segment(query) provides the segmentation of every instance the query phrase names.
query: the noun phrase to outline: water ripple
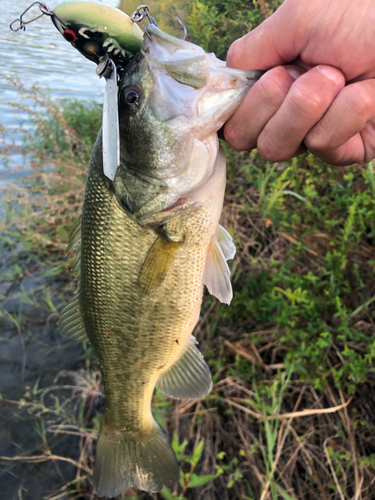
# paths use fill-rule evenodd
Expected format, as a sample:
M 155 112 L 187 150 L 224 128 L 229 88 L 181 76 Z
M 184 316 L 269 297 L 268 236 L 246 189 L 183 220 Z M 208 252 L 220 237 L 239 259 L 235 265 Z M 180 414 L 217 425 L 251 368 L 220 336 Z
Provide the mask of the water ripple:
M 71 98 L 76 98 L 80 100 L 94 100 L 102 101 L 104 92 L 104 82 L 99 79 L 95 72 L 95 64 L 86 59 L 67 42 L 63 38 L 46 15 L 28 26 L 25 32 L 9 32 L 9 24 L 15 19 L 31 4 L 33 0 L 1 0 L 0 33 L 0 77 L 16 75 L 26 88 L 30 88 L 35 83 L 42 89 L 47 89 L 52 99 Z M 1 123 L 7 127 L 16 128 L 21 125 L 27 128 L 31 125 L 27 117 L 23 111 L 12 108 L 11 104 L 19 100 L 19 93 L 4 80 L 0 80 L 0 111 Z M 47 0 L 47 4 L 52 9 L 62 1 Z M 119 0 L 106 0 L 102 3 L 117 6 Z M 38 14 L 38 8 L 34 7 L 30 14 Z M 0 163 L 0 177 L 4 170 Z

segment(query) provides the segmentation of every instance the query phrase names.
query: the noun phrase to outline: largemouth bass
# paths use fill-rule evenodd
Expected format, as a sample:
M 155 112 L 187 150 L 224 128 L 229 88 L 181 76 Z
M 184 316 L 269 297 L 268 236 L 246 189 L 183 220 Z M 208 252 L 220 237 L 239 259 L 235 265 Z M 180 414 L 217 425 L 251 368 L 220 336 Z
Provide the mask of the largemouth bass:
M 88 174 L 82 218 L 72 234 L 68 250 L 76 248 L 78 252 L 74 270 L 79 282 L 78 292 L 61 314 L 59 326 L 62 333 L 80 339 L 88 337 L 98 354 L 106 398 L 106 405 L 99 436 L 94 476 L 98 496 L 114 497 L 131 487 L 154 492 L 179 480 L 179 469 L 175 454 L 151 413 L 151 401 L 155 385 L 166 395 L 180 399 L 202 398 L 209 393 L 212 386 L 210 372 L 192 334 L 199 317 L 204 285 L 223 302 L 229 303 L 233 296 L 227 259 L 233 258 L 235 251 L 231 236 L 219 224 L 226 182 L 224 154 L 220 151 L 216 132 L 236 109 L 252 83 L 245 72 L 226 68 L 224 63 L 194 44 L 170 36 L 151 25 L 140 52 L 128 65 L 119 84 L 121 162 L 114 183 L 103 175 L 102 136 L 97 137 Z

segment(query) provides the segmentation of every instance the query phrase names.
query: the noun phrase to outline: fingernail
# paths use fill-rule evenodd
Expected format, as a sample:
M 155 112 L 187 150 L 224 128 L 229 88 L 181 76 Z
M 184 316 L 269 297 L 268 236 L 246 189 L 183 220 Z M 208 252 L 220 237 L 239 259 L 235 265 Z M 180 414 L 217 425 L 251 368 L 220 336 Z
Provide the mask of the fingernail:
M 315 68 L 326 77 L 338 85 L 343 83 L 343 76 L 341 72 L 337 69 L 333 67 L 324 65 L 319 65 Z

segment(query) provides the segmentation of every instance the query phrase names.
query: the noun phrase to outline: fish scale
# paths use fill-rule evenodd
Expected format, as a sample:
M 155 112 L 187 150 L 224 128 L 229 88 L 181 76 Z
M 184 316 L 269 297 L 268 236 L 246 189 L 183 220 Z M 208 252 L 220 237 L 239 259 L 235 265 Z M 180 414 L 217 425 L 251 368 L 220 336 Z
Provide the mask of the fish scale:
M 179 229 L 184 226 L 186 241 L 157 294 L 142 296 L 137 287 L 139 273 L 148 251 L 158 236 L 133 221 L 119 204 L 115 196 L 108 188 L 108 182 L 103 175 L 101 161 L 92 161 L 88 177 L 82 220 L 82 244 L 80 301 L 88 337 L 97 351 L 103 376 L 106 399 L 105 422 L 113 429 L 127 428 L 133 431 L 141 431 L 153 425 L 149 410 L 155 384 L 161 373 L 167 369 L 183 349 L 198 318 L 197 313 L 192 322 L 191 311 L 200 309 L 202 293 L 202 280 L 208 243 L 218 223 L 217 214 L 213 214 L 205 207 L 197 211 L 182 224 L 180 220 L 170 223 L 172 231 L 174 225 Z M 101 158 L 101 154 L 94 153 L 93 158 Z M 126 400 L 122 395 L 126 384 Z M 95 147 L 100 148 L 100 139 Z M 190 272 L 185 273 L 188 265 Z

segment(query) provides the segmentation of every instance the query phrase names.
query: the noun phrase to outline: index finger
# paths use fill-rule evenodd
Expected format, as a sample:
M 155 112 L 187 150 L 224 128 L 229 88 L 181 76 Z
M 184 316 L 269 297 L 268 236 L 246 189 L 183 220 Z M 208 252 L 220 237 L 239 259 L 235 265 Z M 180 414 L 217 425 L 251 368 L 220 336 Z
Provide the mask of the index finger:
M 301 21 L 298 17 L 298 7 L 291 8 L 290 4 L 294 2 L 287 1 L 278 8 L 278 10 L 256 28 L 241 38 L 237 40 L 230 46 L 227 57 L 227 66 L 242 69 L 267 69 L 294 61 L 298 56 L 307 38 L 301 30 L 295 29 L 301 25 Z

